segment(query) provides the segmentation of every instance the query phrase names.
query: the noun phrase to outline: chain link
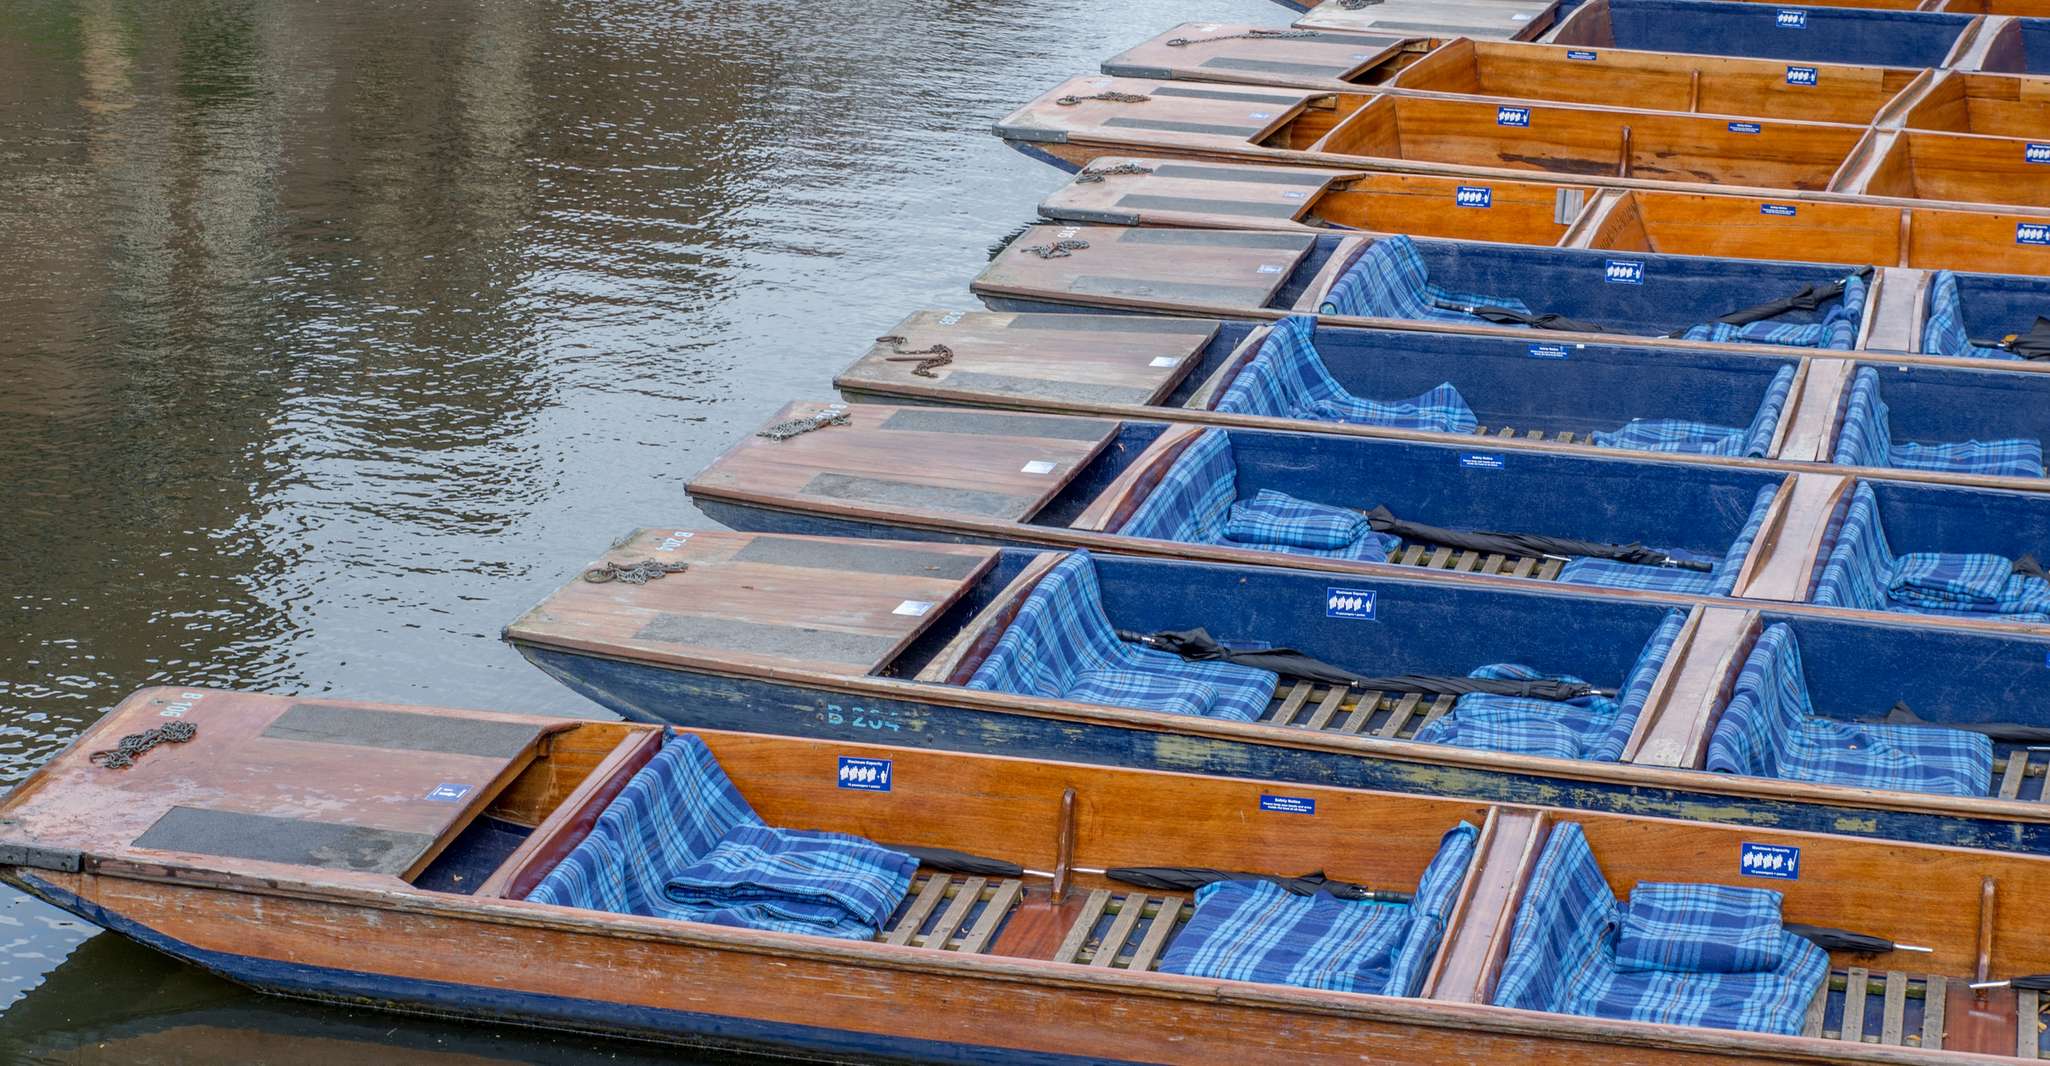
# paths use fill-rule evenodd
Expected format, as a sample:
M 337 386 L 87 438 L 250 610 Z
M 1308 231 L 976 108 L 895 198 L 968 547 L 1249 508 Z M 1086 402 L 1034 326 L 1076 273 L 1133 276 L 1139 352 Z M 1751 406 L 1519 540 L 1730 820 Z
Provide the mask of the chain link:
M 649 581 L 688 570 L 688 564 L 683 562 L 664 562 L 652 559 L 645 559 L 638 562 L 625 564 L 608 561 L 583 573 L 582 580 L 592 583 L 604 583 L 616 581 L 632 585 L 644 585 Z
M 170 721 L 152 729 L 122 737 L 115 748 L 95 751 L 88 755 L 90 763 L 109 769 L 121 769 L 132 767 L 141 755 L 162 743 L 185 743 L 196 737 L 197 729 L 193 723 L 182 721 Z
M 756 436 L 778 442 L 831 426 L 844 426 L 852 423 L 848 414 L 844 409 L 829 409 L 814 414 L 791 419 L 771 425 L 757 432 Z
M 1044 259 L 1050 259 L 1070 257 L 1073 251 L 1086 249 L 1091 246 L 1086 240 L 1074 239 L 1057 240 L 1049 245 L 1034 245 L 1023 247 L 1022 252 Z
M 1065 107 L 1074 106 L 1082 102 L 1094 100 L 1122 103 L 1130 103 L 1147 102 L 1152 98 L 1147 95 L 1110 91 L 1106 91 L 1091 95 L 1067 95 L 1056 99 L 1056 104 Z
M 952 363 L 955 354 L 949 346 L 936 343 L 924 349 L 907 350 L 902 347 L 908 340 L 901 335 L 884 335 L 875 339 L 877 344 L 890 344 L 895 355 L 884 358 L 889 362 L 916 362 L 911 372 L 913 375 L 928 378 L 937 378 L 932 370 Z
M 1238 39 L 1265 40 L 1315 38 L 1317 30 L 1280 30 L 1256 28 L 1245 32 L 1201 38 L 1188 38 L 1178 37 L 1169 39 L 1164 43 L 1169 47 L 1184 47 L 1190 45 Z
M 1081 171 L 1074 180 L 1076 184 L 1101 182 L 1108 176 L 1118 176 L 1152 174 L 1154 169 L 1127 162 L 1106 167 Z
M 1385 0 L 1338 0 L 1340 8 L 1346 10 L 1358 10 L 1381 4 Z

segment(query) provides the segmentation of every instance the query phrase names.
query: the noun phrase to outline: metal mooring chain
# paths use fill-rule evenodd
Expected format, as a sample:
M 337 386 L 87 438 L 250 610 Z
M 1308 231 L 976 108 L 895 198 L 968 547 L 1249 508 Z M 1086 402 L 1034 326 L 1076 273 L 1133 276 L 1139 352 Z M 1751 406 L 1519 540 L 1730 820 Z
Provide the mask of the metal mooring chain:
M 1381 4 L 1385 0 L 1338 0 L 1340 8 L 1346 10 L 1357 10 Z
M 954 357 L 952 349 L 945 345 L 936 343 L 926 348 L 907 351 L 901 346 L 908 342 L 905 337 L 897 335 L 884 335 L 875 339 L 877 344 L 890 344 L 895 354 L 884 359 L 890 362 L 916 362 L 911 374 L 927 378 L 937 378 L 933 370 L 951 363 Z
M 122 737 L 115 748 L 95 751 L 88 756 L 90 762 L 108 769 L 130 768 L 141 755 L 162 743 L 185 743 L 196 737 L 197 729 L 193 723 L 182 721 L 171 721 L 152 729 Z
M 1269 39 L 1297 39 L 1314 37 L 1318 31 L 1310 30 L 1291 30 L 1253 29 L 1239 33 L 1200 38 L 1188 38 L 1178 37 L 1169 39 L 1164 43 L 1169 47 L 1184 47 L 1188 45 L 1238 39 L 1264 40 Z
M 685 572 L 689 564 L 681 562 L 667 563 L 652 559 L 646 559 L 635 563 L 625 564 L 609 561 L 582 573 L 583 580 L 592 583 L 604 583 L 615 581 L 633 585 L 644 585 L 650 580 L 663 578 L 669 574 Z
M 1058 240 L 1050 245 L 1035 245 L 1023 247 L 1022 252 L 1044 259 L 1071 257 L 1073 251 L 1090 248 L 1089 242 L 1077 239 Z
M 1058 106 L 1074 106 L 1084 101 L 1095 100 L 1123 103 L 1133 103 L 1150 101 L 1151 97 L 1146 95 L 1111 91 L 1107 91 L 1087 96 L 1075 95 L 1067 95 L 1059 98 L 1055 101 Z
M 1084 170 L 1074 179 L 1074 184 L 1102 182 L 1107 176 L 1118 176 L 1152 174 L 1154 169 L 1127 162 L 1101 168 Z
M 850 424 L 850 418 L 845 410 L 828 409 L 812 415 L 795 418 L 774 424 L 758 432 L 756 436 L 776 441 L 781 441 L 831 426 L 844 426 Z

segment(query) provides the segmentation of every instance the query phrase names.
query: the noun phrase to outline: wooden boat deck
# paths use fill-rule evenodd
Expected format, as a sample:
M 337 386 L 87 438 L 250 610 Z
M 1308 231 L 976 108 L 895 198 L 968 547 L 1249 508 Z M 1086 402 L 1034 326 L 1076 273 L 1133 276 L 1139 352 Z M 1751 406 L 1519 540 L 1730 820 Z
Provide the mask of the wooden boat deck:
M 1883 124 L 1933 132 L 1963 133 L 2008 138 L 2042 138 L 2050 135 L 2050 78 L 1949 71 L 1935 78 L 1925 91 L 1904 103 L 1898 114 Z
M 1232 314 L 1270 306 L 1313 249 L 1316 238 L 1302 233 L 1081 226 L 1032 226 L 997 255 L 971 285 L 976 294 L 1029 299 L 1072 299 L 1089 305 L 1127 309 L 1156 309 L 1167 303 L 1203 314 Z M 1059 247 L 1061 254 L 1049 257 L 1039 250 Z
M 1426 37 L 1322 32 L 1310 29 L 1279 30 L 1247 24 L 1184 22 L 1102 62 L 1104 75 L 1170 80 L 1258 84 L 1321 90 L 1341 90 L 1385 83 L 1406 65 L 1415 61 L 1439 42 Z
M 1338 0 L 1323 0 L 1310 7 L 1293 25 L 1302 28 L 1351 32 L 1422 35 L 1436 37 L 1469 37 L 1505 40 L 1534 40 L 1555 25 L 1557 5 L 1549 0 L 1387 0 L 1378 4 L 1364 5 Z
M 1219 327 L 1207 320 L 1091 315 L 1024 315 L 950 311 L 926 311 L 913 314 L 880 340 L 836 382 L 844 392 L 859 395 L 863 382 L 875 381 L 937 396 L 964 388 L 1013 399 L 1022 405 L 1067 404 L 1156 404 L 1181 383 Z M 946 361 L 901 352 L 928 352 L 943 348 Z

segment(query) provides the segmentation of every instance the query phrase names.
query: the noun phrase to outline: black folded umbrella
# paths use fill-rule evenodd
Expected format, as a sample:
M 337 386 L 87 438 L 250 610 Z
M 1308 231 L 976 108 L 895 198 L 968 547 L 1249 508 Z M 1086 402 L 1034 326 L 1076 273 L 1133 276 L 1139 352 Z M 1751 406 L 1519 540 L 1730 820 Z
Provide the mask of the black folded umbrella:
M 2024 333 L 2010 334 L 1999 340 L 1970 340 L 1973 345 L 2001 349 L 2029 360 L 2050 359 L 2050 317 L 2038 316 L 2030 329 Z
M 1024 876 L 1028 871 L 1018 863 L 942 848 L 897 844 L 878 844 L 882 847 L 912 855 L 919 860 L 920 865 L 946 872 L 988 877 L 1015 878 Z
M 1600 333 L 1612 333 L 1621 332 L 1607 327 L 1574 319 L 1555 313 L 1532 314 L 1497 305 L 1470 305 L 1447 301 L 1433 301 L 1433 305 L 1440 309 L 1470 314 L 1496 324 L 1520 325 L 1543 330 Z
M 1513 556 L 1588 557 L 1610 559 L 1633 564 L 1670 567 L 1705 572 L 1714 569 L 1709 562 L 1675 559 L 1665 553 L 1638 543 L 1617 544 L 1525 533 L 1452 530 L 1397 518 L 1383 505 L 1365 513 L 1373 530 L 1394 535 L 1406 541 L 1438 545 L 1451 548 Z
M 2028 745 L 2050 743 L 2050 727 L 2017 723 L 1997 722 L 1967 723 L 1934 722 L 1921 719 L 1903 700 L 1895 704 L 1883 718 L 1861 720 L 1873 724 L 1922 726 L 1980 733 L 1997 742 Z
M 1356 691 L 1415 692 L 1427 695 L 1460 695 L 1479 693 L 1559 701 L 1612 693 L 1585 684 L 1553 680 L 1500 680 L 1441 675 L 1364 676 L 1322 661 L 1291 648 L 1235 649 L 1216 641 L 1203 627 L 1187 630 L 1143 634 L 1122 630 L 1116 631 L 1120 639 L 1158 650 L 1171 652 L 1191 661 L 1222 661 L 1267 670 L 1287 676 L 1344 685 Z
M 1842 296 L 1846 288 L 1847 278 L 1825 283 L 1813 283 L 1790 295 L 1738 310 L 1718 317 L 1713 321 L 1740 326 L 1772 318 L 1792 310 L 1816 311 L 1825 302 Z M 1854 276 L 1869 277 L 1871 267 L 1856 271 Z M 1667 335 L 1673 337 L 1684 335 L 1686 327 Z
M 1126 884 L 1162 891 L 1192 891 L 1216 882 L 1267 882 L 1277 884 L 1294 895 L 1307 896 L 1323 893 L 1345 900 L 1408 903 L 1413 898 L 1410 893 L 1384 891 L 1353 883 L 1329 880 L 1321 871 L 1294 877 L 1195 867 L 1122 867 L 1103 871 L 1106 878 Z
M 1900 944 L 1882 937 L 1835 928 L 1784 922 L 1783 929 L 1802 937 L 1826 950 L 1868 954 L 1890 953 L 1897 950 L 1927 952 L 1932 949 L 1916 945 Z

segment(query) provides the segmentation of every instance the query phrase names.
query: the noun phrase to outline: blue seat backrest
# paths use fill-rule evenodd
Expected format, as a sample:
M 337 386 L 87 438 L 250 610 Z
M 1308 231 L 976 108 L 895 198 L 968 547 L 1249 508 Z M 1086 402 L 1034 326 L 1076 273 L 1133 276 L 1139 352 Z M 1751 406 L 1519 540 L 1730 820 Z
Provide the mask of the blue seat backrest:
M 1237 499 L 1236 469 L 1227 432 L 1208 428 L 1188 444 L 1117 532 L 1121 535 L 1208 544 L 1221 538 L 1225 519 L 1233 502 Z
M 1103 650 L 1118 643 L 1116 633 L 1101 604 L 1101 592 L 1093 560 L 1086 550 L 1077 548 L 1048 571 L 1033 588 L 998 641 L 970 679 L 966 688 L 1061 699 L 1075 688 L 1082 670 L 1089 667 Z
M 1554 1012 L 1565 1008 L 1577 981 L 1590 966 L 1599 965 L 1618 905 L 1578 824 L 1565 822 L 1554 825 L 1517 909 L 1510 945 L 1491 1001 L 1498 1006 Z
M 1659 674 L 1685 622 L 1686 612 L 1676 610 L 1669 612 L 1647 642 L 1632 667 L 1618 696 L 1618 711 L 1606 732 L 1590 739 L 1582 758 L 1614 762 L 1620 759 Z
M 1471 865 L 1475 850 L 1478 831 L 1474 825 L 1463 821 L 1442 836 L 1440 846 L 1421 878 L 1411 904 L 1411 923 L 1403 944 L 1394 957 L 1384 994 L 1398 996 L 1416 996 L 1443 939 L 1449 917 Z
M 1949 270 L 1938 270 L 1930 277 L 1922 341 L 1923 353 L 1949 356 L 2000 359 L 2019 359 L 2017 355 L 1998 348 L 1985 347 L 1972 343 L 1965 321 L 1961 293 L 1956 274 Z
M 1711 771 L 1763 777 L 1781 777 L 1781 758 L 1792 735 L 1813 713 L 1797 642 L 1791 629 L 1783 623 L 1767 627 L 1748 655 L 1711 739 L 1706 766 Z
M 1333 285 L 1322 302 L 1321 311 L 1328 314 L 1426 320 L 1436 316 L 1438 310 L 1430 303 L 1428 270 L 1412 239 L 1398 235 L 1377 239 L 1364 250 Z
M 1313 345 L 1315 318 L 1305 315 L 1292 315 L 1273 326 L 1256 354 L 1234 377 L 1213 408 L 1220 412 L 1288 418 L 1301 417 L 1317 400 L 1345 395 L 1345 391 L 1333 378 Z
M 1832 460 L 1836 464 L 1883 467 L 1889 466 L 1892 447 L 1889 422 L 1890 411 L 1880 394 L 1878 373 L 1868 367 L 1858 370 L 1849 392 Z
M 1879 611 L 1887 610 L 1889 585 L 1895 561 L 1881 524 L 1876 498 L 1869 484 L 1860 483 L 1854 490 L 1843 520 L 1837 531 L 1811 601 L 1818 604 Z

